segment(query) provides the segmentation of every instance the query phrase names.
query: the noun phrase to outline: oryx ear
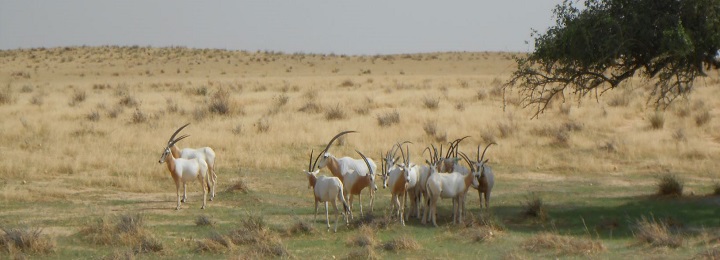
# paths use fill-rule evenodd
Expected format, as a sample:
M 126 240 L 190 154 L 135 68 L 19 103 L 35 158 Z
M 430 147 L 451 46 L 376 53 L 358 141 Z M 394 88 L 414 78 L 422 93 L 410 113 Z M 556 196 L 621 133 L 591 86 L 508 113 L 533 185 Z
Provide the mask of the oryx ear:
M 490 159 L 485 159 L 483 162 L 483 164 L 486 164 L 489 160 Z
M 461 159 L 459 157 L 455 157 L 454 156 L 453 161 L 457 162 Z

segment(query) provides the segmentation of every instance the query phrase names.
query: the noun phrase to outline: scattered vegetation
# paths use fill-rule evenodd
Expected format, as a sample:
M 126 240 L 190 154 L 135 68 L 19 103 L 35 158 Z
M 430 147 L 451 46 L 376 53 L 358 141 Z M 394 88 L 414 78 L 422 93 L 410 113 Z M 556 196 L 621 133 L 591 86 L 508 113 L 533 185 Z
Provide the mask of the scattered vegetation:
M 548 232 L 542 232 L 530 238 L 522 243 L 522 247 L 527 251 L 536 252 L 547 250 L 552 251 L 559 255 L 583 255 L 587 256 L 596 254 L 605 250 L 606 249 L 602 242 L 588 238 L 567 236 Z
M 659 177 L 657 185 L 658 189 L 658 195 L 665 196 L 682 196 L 683 184 L 676 175 L 672 174 L 666 174 Z
M 388 251 L 414 250 L 417 250 L 421 248 L 419 243 L 415 239 L 410 236 L 406 235 L 402 235 L 392 240 L 382 244 L 382 248 Z
M 665 118 L 663 113 L 658 111 L 654 112 L 656 113 L 651 114 L 648 118 L 650 125 L 652 129 L 662 129 L 665 123 Z
M 423 100 L 424 107 L 431 110 L 435 110 L 439 108 L 439 104 L 440 100 L 438 98 L 426 97 Z
M 702 111 L 695 115 L 694 119 L 697 126 L 700 127 L 707 124 L 711 120 L 711 116 L 709 111 L 705 109 L 705 110 Z
M 195 224 L 198 226 L 213 226 L 214 224 L 214 223 L 210 218 L 210 217 L 206 215 L 202 215 L 197 218 L 196 217 Z
M 227 89 L 219 88 L 213 95 L 209 103 L 209 111 L 212 113 L 222 115 L 228 115 L 230 112 L 230 93 Z
M 12 228 L 2 227 L 4 235 L 0 237 L 0 250 L 4 251 L 12 255 L 15 255 L 19 253 L 30 254 L 48 254 L 54 252 L 56 247 L 55 242 L 46 235 L 42 234 L 42 229 L 38 228 Z
M 531 218 L 540 219 L 538 220 L 545 221 L 548 217 L 547 211 L 543 202 L 543 201 L 539 195 L 533 193 L 527 197 L 526 195 L 526 200 L 523 204 L 523 209 L 522 213 L 524 217 Z
M 334 107 L 329 107 L 325 109 L 325 116 L 326 120 L 338 120 L 345 119 L 346 115 L 345 111 L 338 104 Z
M 670 231 L 667 223 L 656 220 L 654 217 L 649 219 L 643 216 L 635 222 L 634 235 L 636 239 L 643 243 L 658 247 L 667 247 L 676 248 L 682 246 L 683 242 L 683 238 L 679 235 L 673 235 Z
M 383 127 L 387 127 L 400 123 L 400 116 L 397 110 L 394 110 L 396 111 L 384 113 L 377 116 L 378 124 L 379 126 Z

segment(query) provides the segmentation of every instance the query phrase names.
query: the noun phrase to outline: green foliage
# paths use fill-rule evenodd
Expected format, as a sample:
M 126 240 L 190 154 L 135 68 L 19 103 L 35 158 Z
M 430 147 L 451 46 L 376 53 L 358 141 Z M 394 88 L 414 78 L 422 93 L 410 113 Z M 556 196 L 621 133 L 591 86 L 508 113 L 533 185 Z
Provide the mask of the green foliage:
M 553 11 L 557 22 L 543 34 L 532 32 L 535 39 L 535 51 L 528 56 L 516 58 L 518 68 L 504 87 L 517 87 L 522 95 L 524 105 L 536 107 L 535 117 L 542 113 L 552 99 L 558 95 L 572 94 L 580 97 L 589 94 L 601 94 L 608 90 L 621 86 L 622 82 L 636 75 L 656 80 L 648 101 L 655 103 L 656 107 L 666 107 L 675 99 L 692 91 L 694 78 L 705 75 L 705 70 L 720 68 L 718 53 L 720 46 L 720 0 L 687 0 L 683 1 L 665 0 L 586 0 L 582 9 L 573 1 L 566 0 Z

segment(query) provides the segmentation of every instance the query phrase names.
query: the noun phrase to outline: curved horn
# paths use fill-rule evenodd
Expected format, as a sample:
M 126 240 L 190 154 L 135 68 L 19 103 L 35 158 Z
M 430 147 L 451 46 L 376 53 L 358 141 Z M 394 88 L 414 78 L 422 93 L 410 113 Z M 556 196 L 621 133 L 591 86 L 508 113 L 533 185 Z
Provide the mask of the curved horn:
M 374 174 L 372 170 L 372 166 L 371 168 L 369 161 L 368 160 L 360 151 L 356 150 L 355 150 L 363 159 L 365 162 L 368 168 L 369 173 L 368 174 L 372 175 Z
M 489 144 L 488 144 L 484 150 L 481 157 L 479 157 L 477 161 L 480 162 L 481 162 L 483 158 L 484 160 L 484 157 L 485 153 L 490 146 L 497 143 L 493 142 Z M 478 153 L 479 155 L 479 151 L 480 147 L 478 144 Z
M 173 140 L 168 144 L 168 148 L 173 146 L 174 144 L 187 137 L 189 137 L 189 135 L 184 135 L 182 136 L 177 138 Z
M 459 143 L 470 136 L 466 136 L 455 140 L 454 155 L 456 158 L 458 155 L 459 147 Z
M 407 160 L 406 164 L 408 168 L 410 165 L 410 154 L 409 145 L 406 145 L 406 150 L 408 151 L 407 154 Z
M 355 131 L 344 131 L 337 134 L 337 135 L 333 137 L 323 150 L 319 153 L 314 162 L 313 167 L 317 164 L 317 162 L 322 155 L 326 152 L 327 152 L 329 148 L 336 139 L 345 134 L 350 133 L 357 132 Z
M 401 146 L 402 145 L 397 145 L 401 148 L 399 148 L 401 153 L 401 155 L 403 159 L 403 163 L 406 165 L 408 164 L 405 153 L 404 152 Z
M 475 172 L 475 167 L 473 166 L 475 166 L 469 159 L 465 153 L 461 152 L 459 152 L 460 156 L 467 162 L 470 167 L 472 172 Z
M 382 175 L 386 175 L 386 169 L 385 160 L 383 160 L 385 159 L 381 160 L 381 173 Z M 381 158 L 382 156 L 382 152 L 380 152 Z
M 313 160 L 313 156 L 314 150 L 311 150 L 311 152 L 309 160 L 308 171 L 311 172 L 313 171 L 313 166 L 312 164 Z
M 188 123 L 184 125 L 179 128 L 173 133 L 168 142 L 169 143 L 171 143 L 174 139 L 177 134 L 183 129 L 189 125 L 191 123 Z

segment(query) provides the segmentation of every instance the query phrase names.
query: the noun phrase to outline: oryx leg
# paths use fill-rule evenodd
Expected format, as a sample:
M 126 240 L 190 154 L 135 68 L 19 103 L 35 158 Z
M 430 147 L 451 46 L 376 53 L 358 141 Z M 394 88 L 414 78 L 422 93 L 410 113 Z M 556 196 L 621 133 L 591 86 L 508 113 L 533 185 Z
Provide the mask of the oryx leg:
M 315 200 L 315 210 L 314 219 L 313 221 L 315 222 L 317 218 L 318 208 L 318 200 Z
M 180 187 L 180 182 L 177 180 L 175 181 L 176 185 L 176 189 L 177 205 L 176 210 L 179 210 L 181 205 Z
M 217 176 L 215 172 L 215 168 L 213 164 L 212 166 L 209 166 L 209 171 L 211 178 L 208 188 L 210 189 L 211 193 L 210 201 L 214 201 L 213 200 L 215 196 L 215 191 L 217 180 Z M 209 187 L 212 186 L 212 188 Z
M 407 192 L 404 192 L 403 195 L 403 199 L 401 207 L 400 218 L 401 223 L 404 227 L 405 225 L 405 206 L 407 198 Z
M 361 217 L 365 216 L 363 214 L 362 200 L 361 197 L 361 193 L 358 194 L 358 199 Z
M 183 194 L 181 202 L 186 203 L 187 201 L 187 197 L 186 193 L 187 185 L 184 181 L 183 184 Z
M 324 202 L 326 214 L 326 220 L 328 231 L 330 230 L 329 217 L 328 206 L 328 202 L 326 202 L 328 201 Z
M 205 209 L 206 205 L 208 190 L 207 188 L 206 190 L 206 181 L 205 177 L 207 177 L 202 175 L 204 174 L 199 174 L 198 176 L 200 184 L 201 189 L 203 192 L 203 202 L 201 208 L 201 209 Z
M 339 210 L 337 206 L 336 201 L 334 198 L 332 201 L 332 204 L 335 210 L 335 217 L 336 215 L 334 231 L 335 233 L 337 232 L 337 228 L 339 217 Z

